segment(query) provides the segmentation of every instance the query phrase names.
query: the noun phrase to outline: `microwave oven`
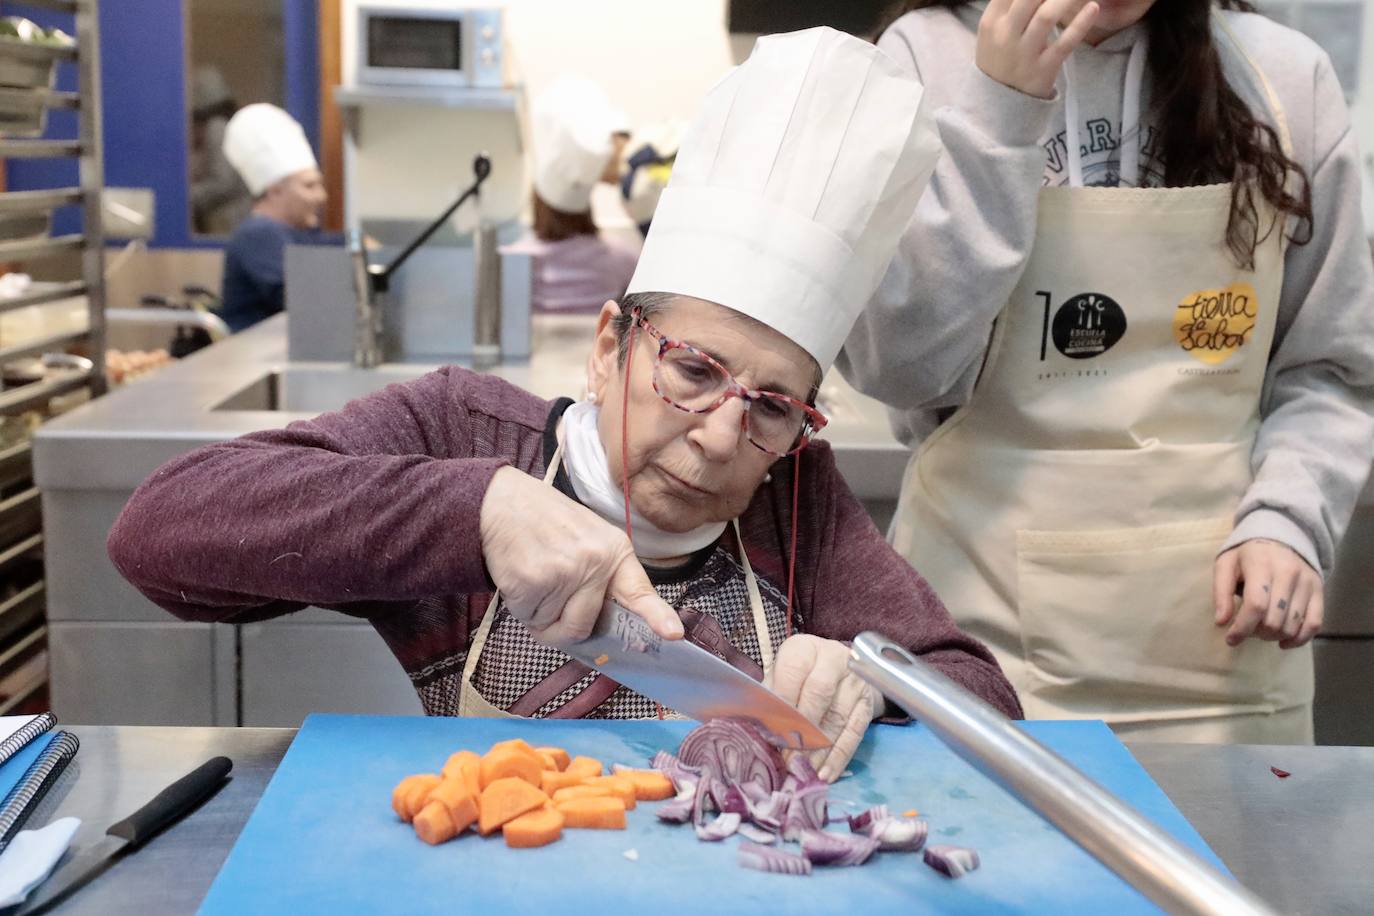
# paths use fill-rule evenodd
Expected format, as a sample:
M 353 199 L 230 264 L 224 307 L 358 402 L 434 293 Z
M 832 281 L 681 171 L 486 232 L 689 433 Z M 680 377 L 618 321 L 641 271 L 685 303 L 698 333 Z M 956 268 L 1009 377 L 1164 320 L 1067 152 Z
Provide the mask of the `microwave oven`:
M 502 9 L 490 7 L 449 8 L 398 7 L 389 5 L 361 3 L 357 9 L 357 85 L 445 88 L 498 88 L 504 86 L 503 33 Z

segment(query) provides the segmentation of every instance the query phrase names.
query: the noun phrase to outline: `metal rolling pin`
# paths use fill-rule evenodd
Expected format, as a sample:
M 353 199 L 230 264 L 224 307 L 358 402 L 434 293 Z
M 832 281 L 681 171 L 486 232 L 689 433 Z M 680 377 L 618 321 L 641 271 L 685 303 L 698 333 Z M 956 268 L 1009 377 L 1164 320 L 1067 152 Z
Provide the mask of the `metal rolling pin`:
M 1101 862 L 1167 912 L 1189 914 L 1275 914 L 1260 898 L 1221 872 L 1053 752 L 1014 726 L 1003 714 L 878 633 L 866 632 L 854 639 L 849 667 L 921 722 L 956 753 L 1055 826 Z

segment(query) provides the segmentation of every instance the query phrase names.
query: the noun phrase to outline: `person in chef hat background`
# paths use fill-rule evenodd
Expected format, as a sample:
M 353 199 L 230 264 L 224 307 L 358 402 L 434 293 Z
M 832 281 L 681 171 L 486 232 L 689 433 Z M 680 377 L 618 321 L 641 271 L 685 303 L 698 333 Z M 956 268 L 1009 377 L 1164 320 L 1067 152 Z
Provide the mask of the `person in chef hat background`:
M 828 444 L 812 438 L 827 422 L 815 403 L 819 382 L 880 279 L 940 152 L 918 80 L 869 43 L 825 27 L 760 39 L 751 57 L 712 88 L 683 140 L 626 295 L 600 310 L 580 401 L 545 401 L 501 379 L 452 367 L 386 389 L 312 421 L 204 447 L 154 474 L 132 497 L 109 537 L 110 556 L 126 578 L 176 616 L 203 622 L 265 619 L 308 605 L 334 607 L 370 620 L 409 674 L 429 715 L 641 719 L 674 714 L 561 651 L 587 636 L 610 595 L 665 638 L 690 638 L 789 699 L 834 741 L 816 760 L 823 778 L 838 778 L 874 718 L 887 712 L 882 695 L 847 670 L 847 642 L 866 630 L 880 631 L 1009 715 L 1021 714 L 1017 697 L 986 648 L 959 629 L 924 580 L 890 547 L 840 475 Z M 202 523 L 212 505 L 217 525 Z
M 240 176 L 254 199 L 250 214 L 235 229 L 226 248 L 221 315 L 233 331 L 241 330 L 284 309 L 283 253 L 287 244 L 342 243 L 342 237 L 325 237 L 319 233 L 320 213 L 328 195 L 314 154 L 300 124 L 285 111 L 268 103 L 255 103 L 238 110 L 224 127 L 223 154 Z
M 634 270 L 639 245 L 633 240 L 614 240 L 605 236 L 592 219 L 592 195 L 597 184 L 619 181 L 619 154 L 629 135 L 628 116 L 615 107 L 599 85 L 578 75 L 560 76 L 536 97 L 531 107 L 532 185 L 532 226 L 529 235 L 502 250 L 507 253 L 525 253 L 533 255 L 532 306 L 536 311 L 595 311 L 605 300 L 621 297 Z

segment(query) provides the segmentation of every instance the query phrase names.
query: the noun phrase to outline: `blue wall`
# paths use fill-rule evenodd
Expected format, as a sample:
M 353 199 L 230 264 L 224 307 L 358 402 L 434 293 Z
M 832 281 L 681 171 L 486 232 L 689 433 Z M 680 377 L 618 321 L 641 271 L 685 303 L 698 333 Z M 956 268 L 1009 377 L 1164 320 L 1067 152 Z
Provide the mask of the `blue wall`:
M 109 186 L 153 188 L 156 200 L 156 237 L 149 242 L 152 247 L 222 248 L 222 243 L 191 238 L 187 180 L 185 37 L 184 0 L 103 0 L 100 6 L 100 25 L 105 183 Z M 286 107 L 302 124 L 313 145 L 318 149 L 319 81 L 317 3 L 313 0 L 283 0 L 286 64 Z M 77 184 L 78 176 L 76 161 L 10 160 L 6 165 L 7 188 L 15 190 Z M 54 25 L 74 34 L 72 17 L 41 10 L 6 5 L 6 15 L 23 15 L 43 25 Z M 74 112 L 52 112 L 46 137 L 76 138 L 78 126 Z M 72 207 L 57 211 L 54 233 L 81 231 L 79 213 Z M 76 66 L 63 64 L 59 76 L 59 88 L 76 90 Z

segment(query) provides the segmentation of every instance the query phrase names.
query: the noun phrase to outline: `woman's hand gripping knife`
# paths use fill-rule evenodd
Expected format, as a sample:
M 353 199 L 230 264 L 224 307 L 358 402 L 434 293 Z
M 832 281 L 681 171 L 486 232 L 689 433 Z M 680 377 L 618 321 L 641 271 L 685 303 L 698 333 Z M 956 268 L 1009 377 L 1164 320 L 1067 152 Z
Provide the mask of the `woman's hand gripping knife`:
M 645 620 L 657 635 L 669 640 L 682 638 L 684 630 L 677 612 L 659 597 L 634 553 L 628 536 L 588 509 L 532 477 L 513 468 L 502 468 L 493 476 L 482 503 L 479 523 L 483 556 L 490 577 L 499 590 L 510 613 L 525 624 L 537 640 L 551 646 L 568 645 L 588 638 L 608 596 Z

